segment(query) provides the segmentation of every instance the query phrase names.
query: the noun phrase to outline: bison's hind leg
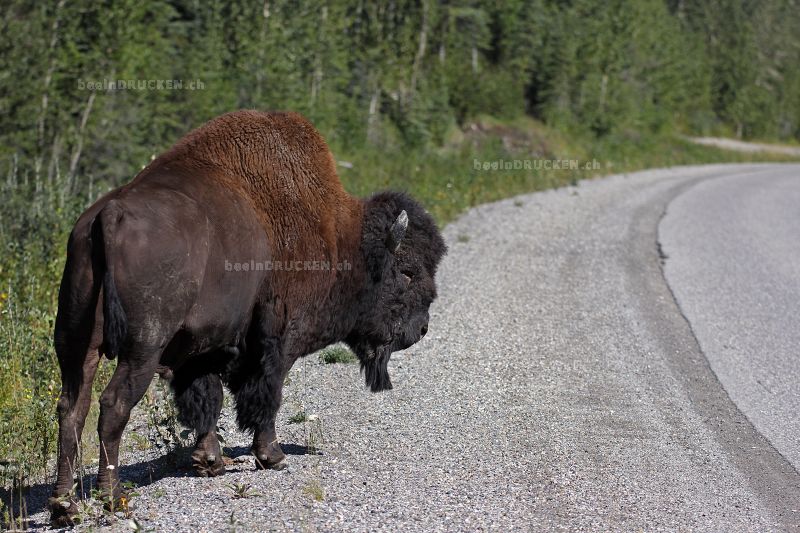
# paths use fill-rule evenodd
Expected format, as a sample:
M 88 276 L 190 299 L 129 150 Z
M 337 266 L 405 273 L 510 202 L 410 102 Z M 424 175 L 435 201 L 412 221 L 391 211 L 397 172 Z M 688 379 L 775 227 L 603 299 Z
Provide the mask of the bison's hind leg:
M 179 368 L 174 374 L 171 384 L 174 392 L 179 421 L 187 427 L 195 431 L 197 438 L 195 449 L 192 454 L 193 466 L 198 475 L 205 477 L 211 477 L 223 474 L 225 470 L 216 429 L 223 402 L 223 391 L 221 379 L 218 374 L 185 368 Z
M 56 352 L 60 366 L 62 386 L 57 408 L 59 427 L 56 483 L 49 504 L 53 526 L 71 526 L 73 516 L 78 512 L 76 497 L 81 496 L 73 492 L 74 476 L 77 468 L 78 452 L 87 415 L 91 404 L 92 386 L 100 358 L 99 348 L 102 341 L 102 317 L 98 319 L 97 302 L 98 288 L 90 285 L 85 291 L 78 291 L 70 280 L 81 277 L 73 271 L 62 285 L 54 336 Z M 76 270 L 74 259 L 69 266 Z
M 72 518 L 78 511 L 75 499 L 78 495 L 72 493 L 74 476 L 77 467 L 78 451 L 85 422 L 91 402 L 92 384 L 99 361 L 99 354 L 96 347 L 88 349 L 77 342 L 69 345 L 57 344 L 57 352 L 61 366 L 62 390 L 57 406 L 59 425 L 57 471 L 57 480 L 49 504 L 51 515 L 51 521 L 55 526 L 64 527 L 72 525 Z
M 122 494 L 119 478 L 119 450 L 122 434 L 130 416 L 132 408 L 142 399 L 155 374 L 161 349 L 134 344 L 119 355 L 119 362 L 108 384 L 100 398 L 100 415 L 98 423 L 98 432 L 100 439 L 100 455 L 97 485 L 113 508 Z

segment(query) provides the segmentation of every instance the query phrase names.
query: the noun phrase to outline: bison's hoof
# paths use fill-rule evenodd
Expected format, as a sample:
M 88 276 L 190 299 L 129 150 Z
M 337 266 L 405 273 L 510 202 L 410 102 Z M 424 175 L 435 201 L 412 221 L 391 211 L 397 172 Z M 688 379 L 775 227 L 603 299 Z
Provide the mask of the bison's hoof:
M 256 457 L 255 463 L 257 470 L 275 470 L 277 471 L 285 469 L 288 465 L 288 463 L 285 457 L 281 459 L 276 462 L 270 459 L 260 459 Z
M 78 511 L 77 503 L 72 499 L 68 497 L 51 497 L 48 501 L 48 506 L 51 513 L 50 519 L 52 527 L 59 528 L 71 527 L 75 525 L 74 517 L 77 515 Z
M 268 444 L 264 445 L 256 441 L 251 450 L 255 458 L 255 465 L 258 470 L 264 470 L 268 469 L 275 470 L 282 470 L 287 467 L 286 456 L 277 440 L 274 440 Z
M 215 477 L 224 474 L 226 471 L 222 458 L 215 455 L 197 451 L 192 454 L 193 467 L 198 476 L 203 477 Z
M 286 460 L 286 456 L 282 451 L 279 445 L 277 443 L 267 448 L 266 453 L 262 452 L 254 452 L 256 468 L 260 470 L 270 469 L 273 470 L 284 470 L 288 465 Z

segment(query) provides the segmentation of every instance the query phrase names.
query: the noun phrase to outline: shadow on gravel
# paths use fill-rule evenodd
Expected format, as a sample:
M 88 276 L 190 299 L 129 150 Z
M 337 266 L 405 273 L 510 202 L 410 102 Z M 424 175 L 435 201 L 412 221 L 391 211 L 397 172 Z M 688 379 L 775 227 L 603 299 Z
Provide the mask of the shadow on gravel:
M 181 447 L 166 454 L 150 460 L 120 465 L 120 477 L 123 483 L 130 481 L 141 487 L 146 486 L 160 479 L 167 477 L 184 477 L 192 475 L 190 457 L 192 447 Z M 25 500 L 28 515 L 33 515 L 45 510 L 48 498 L 53 488 L 52 482 L 34 484 L 25 489 L 22 495 Z M 96 488 L 96 472 L 91 473 L 90 468 L 85 468 L 86 475 L 78 481 L 77 492 L 82 493 L 84 497 L 89 497 L 92 490 Z M 0 490 L 0 498 L 6 506 L 11 500 L 11 495 L 8 490 Z M 14 493 L 13 498 L 15 510 L 18 510 L 19 493 Z M 40 524 L 31 521 L 29 527 L 45 527 L 49 524 Z
M 281 448 L 286 455 L 300 456 L 301 455 L 321 455 L 324 453 L 317 448 L 313 448 L 303 445 L 287 443 L 281 443 Z M 243 446 L 237 446 L 235 447 L 224 447 L 224 453 L 225 455 L 234 459 L 247 456 L 251 456 L 250 448 Z
M 177 478 L 194 476 L 190 457 L 193 447 L 179 447 L 166 454 L 153 459 L 120 466 L 120 477 L 123 483 L 132 482 L 138 487 L 143 487 L 165 478 Z M 25 503 L 26 513 L 28 517 L 46 510 L 47 500 L 53 487 L 52 482 L 34 484 L 23 490 L 22 497 Z M 303 445 L 282 442 L 281 447 L 285 454 L 294 456 L 305 455 L 321 455 L 322 452 Z M 236 463 L 244 463 L 251 455 L 250 447 L 240 446 L 224 447 L 224 455 L 232 459 Z M 84 497 L 90 496 L 92 489 L 96 488 L 96 473 L 90 473 L 88 468 L 82 484 L 78 483 L 77 491 L 83 493 Z M 13 495 L 6 489 L 0 489 L 0 499 L 8 509 L 12 501 L 17 517 L 19 512 L 19 492 L 15 491 Z M 49 524 L 31 520 L 27 525 L 31 528 L 47 528 Z

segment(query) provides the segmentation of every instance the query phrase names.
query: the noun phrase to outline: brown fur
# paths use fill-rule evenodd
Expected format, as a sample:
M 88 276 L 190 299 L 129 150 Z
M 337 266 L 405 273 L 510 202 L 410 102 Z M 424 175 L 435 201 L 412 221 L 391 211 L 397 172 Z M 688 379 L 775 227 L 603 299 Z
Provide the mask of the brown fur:
M 301 115 L 293 112 L 266 112 L 245 110 L 223 114 L 189 133 L 141 172 L 130 185 L 131 187 L 155 174 L 179 170 L 192 180 L 196 175 L 214 179 L 219 185 L 242 196 L 256 213 L 271 244 L 270 259 L 280 261 L 293 259 L 330 261 L 332 265 L 342 260 L 353 261 L 358 247 L 357 236 L 361 234 L 362 203 L 345 191 L 336 172 L 334 159 L 325 141 L 313 125 Z M 274 291 L 290 305 L 297 304 L 306 295 L 296 292 L 306 286 L 297 276 L 320 276 L 319 272 L 276 272 Z

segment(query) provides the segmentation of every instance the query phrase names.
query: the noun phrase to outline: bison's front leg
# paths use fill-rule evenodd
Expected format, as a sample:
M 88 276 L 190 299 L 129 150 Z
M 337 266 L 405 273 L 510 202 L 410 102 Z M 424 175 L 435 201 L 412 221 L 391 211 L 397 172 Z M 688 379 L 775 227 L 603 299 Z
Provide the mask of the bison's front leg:
M 285 461 L 286 457 L 278 441 L 275 428 L 275 421 L 274 418 L 265 429 L 255 433 L 252 448 L 256 461 L 256 467 L 259 469 L 268 469 L 281 470 L 287 466 Z
M 270 338 L 259 347 L 260 353 L 250 353 L 246 355 L 252 365 L 248 365 L 249 372 L 241 378 L 228 383 L 236 399 L 237 421 L 241 429 L 252 431 L 254 436 L 252 451 L 256 459 L 256 466 L 260 469 L 281 469 L 286 466 L 285 457 L 278 442 L 275 427 L 276 416 L 281 403 L 283 383 L 289 367 L 282 359 L 276 342 Z M 257 360 L 257 365 L 253 364 Z
M 197 438 L 195 449 L 192 455 L 193 466 L 198 475 L 205 477 L 214 477 L 224 473 L 225 469 L 216 428 L 223 401 L 223 392 L 222 383 L 218 375 L 211 373 L 198 375 L 188 370 L 179 370 L 175 374 L 171 384 L 174 391 L 179 421 L 187 427 L 195 431 Z

